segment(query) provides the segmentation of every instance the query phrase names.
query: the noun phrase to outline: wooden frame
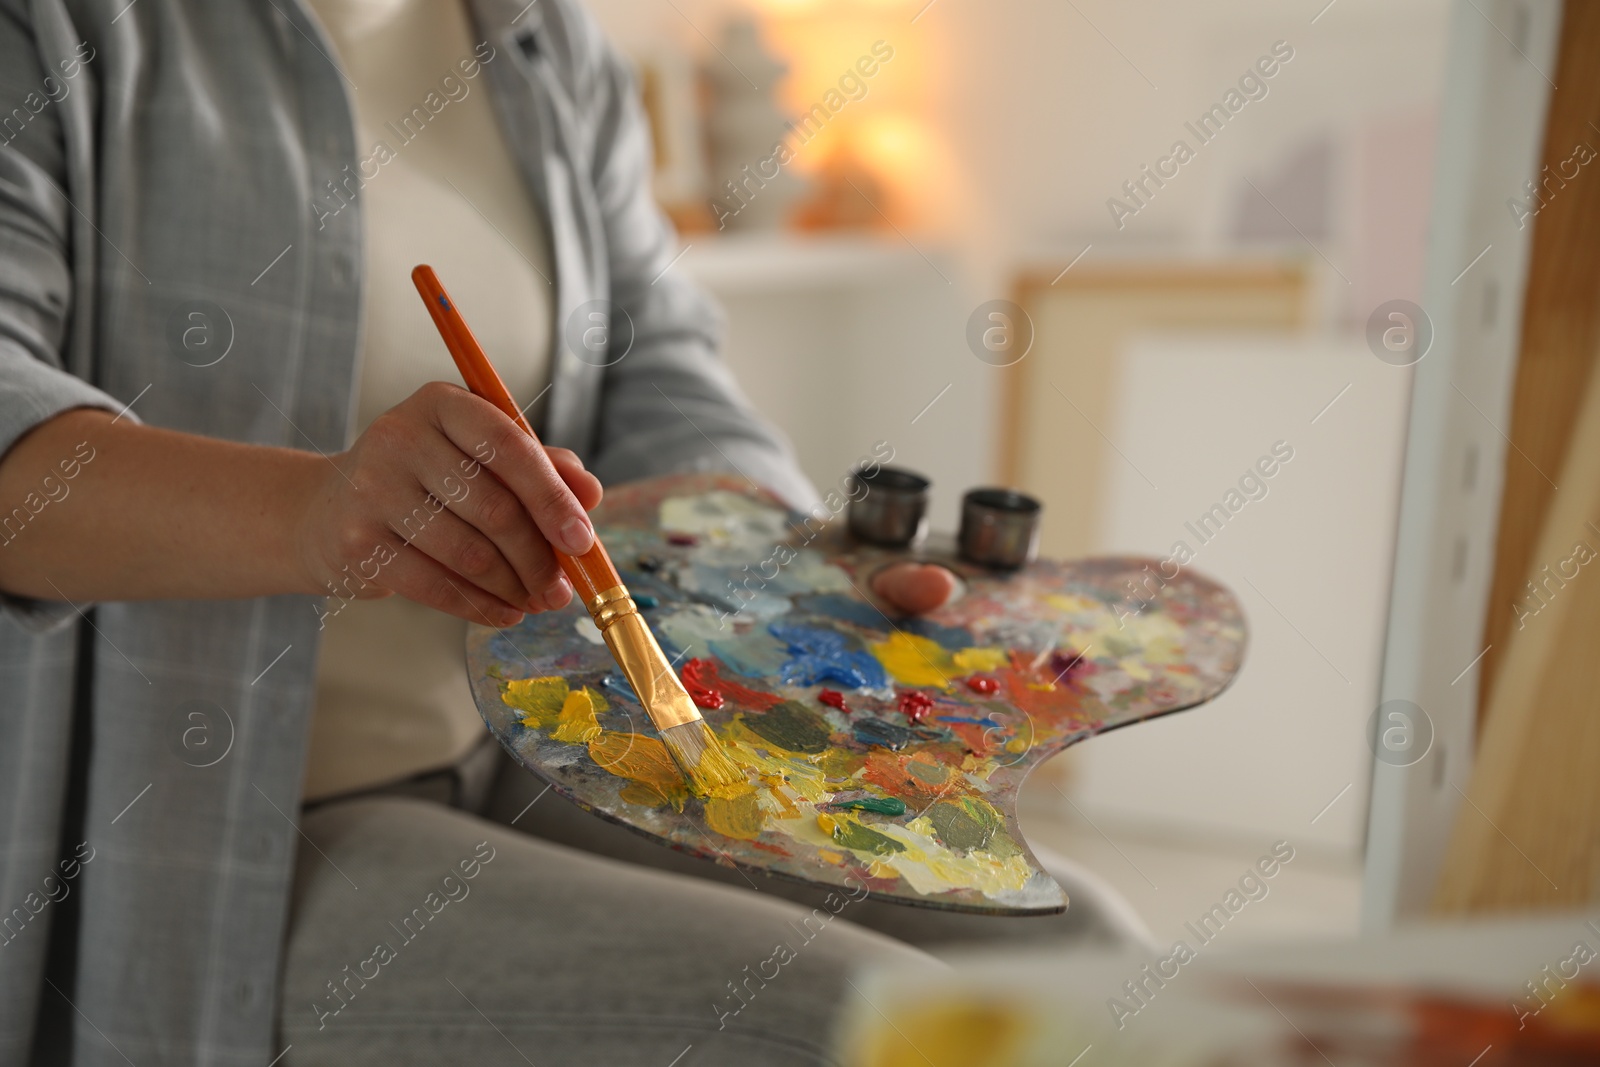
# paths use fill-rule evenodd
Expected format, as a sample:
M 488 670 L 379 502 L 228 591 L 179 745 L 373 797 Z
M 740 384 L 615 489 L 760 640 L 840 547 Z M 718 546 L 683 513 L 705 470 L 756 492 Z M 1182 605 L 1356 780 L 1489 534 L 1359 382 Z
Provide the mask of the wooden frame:
M 999 462 L 1000 481 L 1041 496 L 1053 509 L 1044 552 L 1066 557 L 1093 551 L 1094 527 L 1104 495 L 1100 469 L 1107 450 L 1100 429 L 1108 416 L 1117 351 L 1123 339 L 1140 333 L 1172 331 L 1213 333 L 1302 332 L 1310 322 L 1312 298 L 1310 271 L 1302 261 L 1189 262 L 1165 260 L 1076 266 L 1066 272 L 1037 270 L 1022 274 L 1015 287 L 1015 302 L 1031 317 L 1035 330 L 1033 348 L 1025 358 L 1002 371 Z M 1058 404 L 1071 436 L 1072 490 L 1043 471 L 1037 460 L 1054 450 L 1036 439 L 1039 427 L 1030 401 L 1038 394 Z M 1100 320 L 1100 344 L 1078 349 L 1083 340 L 1077 332 L 1066 338 L 1053 337 L 1046 299 L 1094 299 L 1096 308 L 1116 307 L 1111 323 Z M 1064 387 L 1056 378 L 1064 372 L 1076 372 L 1077 378 Z M 1088 316 L 1100 313 L 1085 307 L 1085 327 L 1096 325 Z M 1052 393 L 1072 389 L 1066 403 Z

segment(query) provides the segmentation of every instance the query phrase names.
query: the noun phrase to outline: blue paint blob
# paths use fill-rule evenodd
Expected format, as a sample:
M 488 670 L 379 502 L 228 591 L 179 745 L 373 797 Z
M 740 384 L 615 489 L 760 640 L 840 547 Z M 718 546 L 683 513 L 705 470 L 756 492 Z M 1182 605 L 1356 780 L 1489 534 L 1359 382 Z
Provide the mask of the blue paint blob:
M 804 612 L 823 615 L 887 635 L 891 628 L 891 621 L 873 605 L 851 596 L 840 594 L 824 594 L 794 598 L 796 605 Z M 950 651 L 957 651 L 978 644 L 967 628 L 944 626 L 919 617 L 893 619 L 892 626 L 911 634 L 928 638 Z
M 789 648 L 790 657 L 780 670 L 781 682 L 790 685 L 809 686 L 829 680 L 851 689 L 888 687 L 889 679 L 877 659 L 844 634 L 831 630 L 798 624 L 771 623 L 768 630 Z
M 896 751 L 904 748 L 914 736 L 912 730 L 876 718 L 859 718 L 853 724 L 855 740 L 866 745 L 886 748 Z
M 779 675 L 789 658 L 787 647 L 765 631 L 754 629 L 746 633 L 709 641 L 711 652 L 735 673 L 750 678 L 769 679 Z
M 944 626 L 923 618 L 912 618 L 900 623 L 900 628 L 909 633 L 929 638 L 945 649 L 953 652 L 972 647 L 977 643 L 971 632 L 963 627 Z
M 652 595 L 646 594 L 635 594 L 633 598 L 638 607 L 645 610 L 657 608 L 660 602 L 658 598 Z
M 686 572 L 678 574 L 678 589 L 724 612 L 732 612 L 738 619 L 763 620 L 776 618 L 792 610 L 788 596 L 776 595 L 750 575 L 695 561 Z

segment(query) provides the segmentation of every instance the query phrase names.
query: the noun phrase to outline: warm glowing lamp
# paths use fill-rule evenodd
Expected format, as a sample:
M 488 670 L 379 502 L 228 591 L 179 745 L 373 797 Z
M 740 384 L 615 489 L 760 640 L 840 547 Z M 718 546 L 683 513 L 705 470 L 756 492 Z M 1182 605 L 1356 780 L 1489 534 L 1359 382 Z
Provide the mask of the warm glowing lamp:
M 802 226 L 858 225 L 857 209 L 870 225 L 914 225 L 940 198 L 941 148 L 935 124 L 924 113 L 926 83 L 933 70 L 925 33 L 915 44 L 907 34 L 905 14 L 927 2 L 918 0 L 744 0 L 760 14 L 764 39 L 790 68 L 782 93 L 783 105 L 801 126 L 790 141 L 795 154 L 790 166 L 813 182 L 815 208 L 799 220 Z

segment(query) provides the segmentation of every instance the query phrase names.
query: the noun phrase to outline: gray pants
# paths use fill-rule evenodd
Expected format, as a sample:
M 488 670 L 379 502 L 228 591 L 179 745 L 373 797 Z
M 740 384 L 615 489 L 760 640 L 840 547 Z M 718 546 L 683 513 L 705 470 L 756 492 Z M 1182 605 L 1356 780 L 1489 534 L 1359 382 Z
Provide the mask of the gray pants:
M 861 966 L 897 960 L 939 966 L 933 954 L 955 945 L 1056 942 L 1066 946 L 1126 944 L 1140 929 L 1102 890 L 1073 870 L 1058 871 L 1074 904 L 1064 916 L 1024 919 L 957 915 L 844 897 L 690 858 L 579 810 L 507 761 L 491 789 L 456 789 L 455 799 L 483 814 L 413 797 L 371 796 L 327 804 L 306 813 L 284 972 L 282 1026 L 286 1065 L 451 1063 L 624 1064 L 666 1067 L 687 1050 L 680 1064 L 826 1064 L 833 1020 L 845 999 L 859 996 L 846 979 Z

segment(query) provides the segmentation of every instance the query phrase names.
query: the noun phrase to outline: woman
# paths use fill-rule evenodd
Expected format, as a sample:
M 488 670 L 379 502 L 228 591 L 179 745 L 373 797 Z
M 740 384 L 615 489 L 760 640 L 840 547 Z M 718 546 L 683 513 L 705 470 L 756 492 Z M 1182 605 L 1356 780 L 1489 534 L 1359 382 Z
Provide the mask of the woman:
M 903 943 L 1039 938 L 1041 921 L 1001 922 L 907 909 L 755 878 L 676 854 L 556 801 L 498 754 L 469 703 L 460 648 L 467 621 L 501 625 L 570 600 L 550 547 L 583 551 L 602 484 L 683 470 L 732 469 L 802 508 L 816 493 L 716 359 L 716 314 L 674 268 L 674 238 L 649 199 L 649 147 L 628 74 L 586 16 L 567 0 L 0 0 L 0 736 L 0 1063 L 407 1063 L 492 1056 L 650 1064 L 820 1061 L 853 964 L 923 957 Z M 462 389 L 407 279 L 420 261 L 435 263 L 540 432 L 540 447 Z M 873 591 L 902 611 L 929 610 L 954 592 L 947 571 L 907 565 L 877 575 Z M 1094 887 L 1058 870 L 1076 904 L 1050 933 L 1125 938 L 1127 927 L 1081 906 Z M 625 329 L 629 342 L 595 342 L 594 317 Z M 776 942 L 802 946 L 766 981 Z
M 801 909 L 760 894 L 645 870 L 562 848 L 482 819 L 496 765 L 462 684 L 461 631 L 468 620 L 503 626 L 571 599 L 551 550 L 584 551 L 603 483 L 691 469 L 733 468 L 803 507 L 815 492 L 715 358 L 715 314 L 672 265 L 673 236 L 650 201 L 648 142 L 627 73 L 588 18 L 567 0 L 232 0 L 0 0 L 0 554 L 1 790 L 6 920 L 0 954 L 0 1063 L 402 1063 L 501 1056 L 666 1064 L 692 1044 L 697 1062 L 817 1062 L 850 964 L 917 953 L 845 922 L 784 968 L 782 984 L 738 1011 L 716 1007 Z M 436 264 L 539 428 L 544 448 L 461 388 L 406 281 L 411 264 Z M 878 593 L 906 608 L 934 606 L 951 593 L 948 573 L 909 567 L 879 579 Z M 563 343 L 564 324 L 600 308 L 633 326 L 627 353 Z

